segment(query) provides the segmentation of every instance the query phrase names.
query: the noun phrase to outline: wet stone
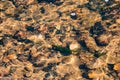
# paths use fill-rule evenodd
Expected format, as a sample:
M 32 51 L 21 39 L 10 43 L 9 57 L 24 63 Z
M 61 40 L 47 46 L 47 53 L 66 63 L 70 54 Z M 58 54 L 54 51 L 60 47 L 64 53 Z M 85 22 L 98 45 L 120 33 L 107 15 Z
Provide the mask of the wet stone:
M 70 17 L 75 20 L 76 18 L 77 20 L 77 16 L 76 13 L 72 13 L 71 12 Z

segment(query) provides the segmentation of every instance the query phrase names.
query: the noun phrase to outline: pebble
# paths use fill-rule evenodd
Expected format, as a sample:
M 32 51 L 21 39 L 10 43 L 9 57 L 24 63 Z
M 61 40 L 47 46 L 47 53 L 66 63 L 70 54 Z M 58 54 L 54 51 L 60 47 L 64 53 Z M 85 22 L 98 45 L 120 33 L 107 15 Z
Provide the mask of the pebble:
M 72 19 L 77 19 L 77 17 L 76 13 L 71 13 L 70 16 Z
M 109 0 L 105 0 L 105 2 L 109 2 Z
M 77 14 L 75 13 L 71 13 L 71 16 L 75 16 Z
M 70 50 L 76 50 L 80 49 L 80 44 L 78 42 L 74 42 L 70 44 Z

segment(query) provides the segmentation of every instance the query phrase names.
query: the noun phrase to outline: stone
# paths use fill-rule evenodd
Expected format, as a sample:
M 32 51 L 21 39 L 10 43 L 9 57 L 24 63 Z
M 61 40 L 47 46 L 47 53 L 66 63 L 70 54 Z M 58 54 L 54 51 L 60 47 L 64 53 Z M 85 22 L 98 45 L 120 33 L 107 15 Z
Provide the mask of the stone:
M 74 42 L 70 44 L 70 50 L 76 51 L 76 50 L 80 49 L 80 44 L 78 42 Z
M 109 2 L 109 0 L 105 0 L 105 2 Z
M 72 19 L 77 19 L 77 17 L 76 13 L 71 13 L 70 16 Z

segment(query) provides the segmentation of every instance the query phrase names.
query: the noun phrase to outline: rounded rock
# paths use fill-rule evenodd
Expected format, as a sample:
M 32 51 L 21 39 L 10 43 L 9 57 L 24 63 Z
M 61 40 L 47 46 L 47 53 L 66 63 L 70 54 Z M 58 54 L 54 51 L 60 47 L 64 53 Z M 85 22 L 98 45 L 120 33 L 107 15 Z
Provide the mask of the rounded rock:
M 77 17 L 76 13 L 71 13 L 70 16 L 72 19 L 77 19 Z
M 76 50 L 80 49 L 80 44 L 78 42 L 74 42 L 70 44 L 70 50 L 76 51 Z

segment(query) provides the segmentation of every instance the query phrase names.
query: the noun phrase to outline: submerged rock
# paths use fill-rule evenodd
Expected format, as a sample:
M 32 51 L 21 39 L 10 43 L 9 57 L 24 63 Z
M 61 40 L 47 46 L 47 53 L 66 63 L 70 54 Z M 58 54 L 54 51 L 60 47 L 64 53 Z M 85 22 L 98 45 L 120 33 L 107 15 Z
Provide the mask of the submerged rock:
M 69 47 L 70 47 L 70 50 L 75 51 L 80 50 L 80 44 L 77 42 L 72 42 Z

